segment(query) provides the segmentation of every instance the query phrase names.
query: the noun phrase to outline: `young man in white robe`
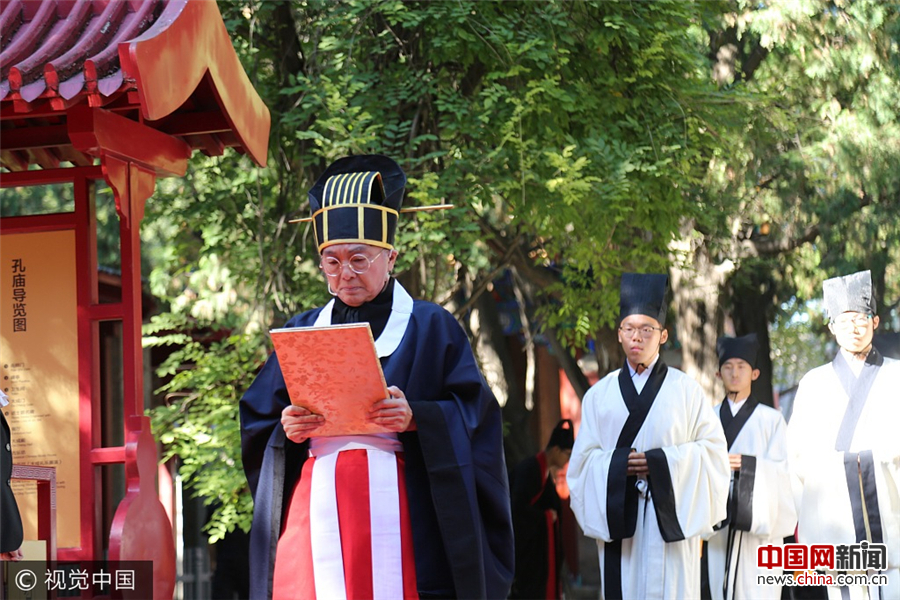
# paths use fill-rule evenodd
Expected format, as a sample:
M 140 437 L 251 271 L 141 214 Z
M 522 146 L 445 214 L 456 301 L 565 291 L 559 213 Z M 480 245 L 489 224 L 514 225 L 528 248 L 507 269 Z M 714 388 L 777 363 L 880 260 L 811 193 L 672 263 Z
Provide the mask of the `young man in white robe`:
M 784 538 L 794 533 L 797 520 L 791 488 L 787 459 L 786 425 L 780 412 L 758 402 L 751 394 L 752 384 L 761 372 L 756 368 L 759 345 L 755 333 L 735 338 L 725 337 L 718 339 L 719 370 L 717 374 L 724 384 L 727 397 L 716 407 L 725 435 L 733 475 L 726 520 L 716 526 L 716 532 L 708 542 L 707 556 L 710 592 L 713 600 L 780 600 L 782 585 L 758 585 L 757 574 L 779 574 L 774 571 L 757 571 L 757 549 L 764 545 L 782 546 Z
M 788 429 L 789 458 L 799 519 L 798 542 L 802 544 L 850 545 L 864 542 L 887 545 L 887 569 L 879 572 L 888 576 L 887 586 L 827 587 L 828 595 L 831 600 L 886 600 L 900 598 L 900 361 L 883 357 L 871 342 L 879 324 L 870 271 L 862 271 L 847 276 L 828 279 L 823 283 L 824 299 L 830 329 L 840 349 L 831 363 L 813 369 L 802 378 L 798 388 Z
M 623 274 L 621 286 L 618 338 L 626 354 L 626 363 L 593 386 L 584 397 L 580 432 L 576 439 L 567 474 L 572 509 L 585 534 L 597 540 L 601 578 L 601 599 L 669 599 L 700 598 L 701 536 L 711 535 L 714 525 L 725 518 L 730 473 L 724 433 L 710 402 L 698 383 L 679 370 L 667 368 L 658 351 L 669 335 L 665 328 L 667 276 L 655 274 Z

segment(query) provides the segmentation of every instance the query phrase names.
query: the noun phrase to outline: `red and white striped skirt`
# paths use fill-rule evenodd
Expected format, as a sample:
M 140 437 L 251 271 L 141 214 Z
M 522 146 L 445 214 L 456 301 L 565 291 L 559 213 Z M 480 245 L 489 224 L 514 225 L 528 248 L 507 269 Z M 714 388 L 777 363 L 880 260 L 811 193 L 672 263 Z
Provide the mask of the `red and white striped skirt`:
M 276 555 L 272 599 L 364 600 L 418 599 L 412 536 L 404 474 L 405 466 L 401 443 L 393 436 L 368 436 L 315 437 L 311 442 L 310 457 L 304 464 L 301 476 L 292 493 Z

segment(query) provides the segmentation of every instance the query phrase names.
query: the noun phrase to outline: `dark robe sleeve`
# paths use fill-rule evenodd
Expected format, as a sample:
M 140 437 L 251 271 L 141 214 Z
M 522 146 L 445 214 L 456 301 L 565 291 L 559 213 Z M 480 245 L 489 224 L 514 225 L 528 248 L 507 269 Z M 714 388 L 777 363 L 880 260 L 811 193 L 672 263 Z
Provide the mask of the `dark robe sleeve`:
M 240 402 L 242 461 L 251 491 L 255 498 L 266 447 L 274 429 L 280 425 L 281 412 L 290 402 L 276 354 L 272 353 Z
M 662 537 L 667 542 L 674 542 L 684 540 L 685 536 L 678 521 L 678 515 L 676 509 L 676 497 L 665 453 L 662 449 L 653 449 L 645 452 L 649 474 L 648 478 L 653 498 L 653 504 Z
M 755 484 L 757 461 L 756 456 L 742 455 L 741 466 L 732 490 L 733 502 L 733 514 L 730 521 L 732 529 L 740 531 L 751 531 L 753 523 L 753 496 Z
M 250 534 L 250 595 L 254 600 L 270 597 L 275 553 L 284 507 L 284 498 L 288 497 L 305 459 L 307 444 L 295 444 L 286 438 L 280 422 L 281 412 L 290 402 L 276 354 L 272 353 L 240 401 L 241 437 L 243 466 L 254 501 L 254 514 Z M 315 312 L 292 319 L 286 326 L 299 326 L 312 324 Z
M 442 309 L 430 312 L 428 323 L 418 323 L 419 348 L 442 348 L 440 352 L 418 352 L 412 373 L 425 373 L 441 382 L 439 397 L 422 399 L 415 391 L 420 387 L 412 383 L 406 392 L 418 429 L 417 435 L 428 473 L 430 489 L 447 559 L 451 566 L 456 598 L 507 598 L 514 573 L 514 547 L 508 481 L 503 448 L 502 419 L 499 405 L 481 375 L 465 333 L 452 316 Z M 436 356 L 440 357 L 441 364 L 434 364 Z

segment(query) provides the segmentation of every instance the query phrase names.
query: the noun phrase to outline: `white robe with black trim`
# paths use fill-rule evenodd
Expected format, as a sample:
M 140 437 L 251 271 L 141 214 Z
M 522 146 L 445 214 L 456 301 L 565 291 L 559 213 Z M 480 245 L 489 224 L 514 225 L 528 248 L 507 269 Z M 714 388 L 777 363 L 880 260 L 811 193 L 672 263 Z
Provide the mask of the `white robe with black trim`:
M 757 404 L 733 441 L 728 453 L 742 455 L 742 466 L 737 480 L 738 490 L 732 490 L 733 506 L 731 517 L 733 522 L 720 529 L 709 539 L 708 550 L 709 584 L 713 600 L 730 599 L 781 599 L 781 585 L 758 585 L 757 574 L 780 574 L 778 570 L 757 570 L 757 549 L 764 544 L 782 545 L 784 538 L 793 534 L 797 520 L 791 488 L 787 459 L 786 425 L 780 412 L 768 406 Z M 732 410 L 726 399 L 715 408 L 717 415 L 723 410 Z M 723 589 L 727 564 L 728 574 L 727 595 Z M 729 538 L 731 542 L 730 556 L 728 550 Z
M 620 390 L 619 370 L 609 374 L 591 388 L 584 397 L 581 427 L 576 439 L 567 474 L 572 509 L 585 534 L 597 539 L 602 583 L 607 581 L 604 553 L 607 546 L 615 547 L 610 530 L 619 528 L 621 507 L 610 504 L 631 491 L 621 487 L 637 487 L 637 518 L 634 534 L 621 540 L 620 578 L 622 598 L 700 598 L 700 537 L 712 533 L 714 525 L 725 518 L 730 472 L 723 430 L 709 400 L 697 382 L 678 370 L 669 368 L 657 395 L 631 446 L 638 452 L 656 451 L 656 466 L 651 465 L 650 486 L 646 480 L 617 476 L 616 470 L 624 471 L 615 446 L 630 413 Z M 665 542 L 661 528 L 680 533 L 681 540 Z M 667 498 L 658 482 L 670 483 L 671 496 Z M 601 584 L 601 599 L 610 596 Z
M 788 428 L 788 458 L 792 474 L 793 488 L 799 519 L 798 542 L 804 544 L 855 544 L 861 535 L 871 543 L 881 541 L 887 545 L 888 586 L 879 588 L 856 587 L 843 592 L 838 588 L 828 587 L 829 598 L 886 600 L 900 598 L 900 361 L 883 357 L 883 363 L 878 367 L 849 439 L 849 447 L 842 451 L 835 447 L 850 400 L 834 362 L 813 369 L 801 378 Z M 859 476 L 857 481 L 847 477 L 848 472 Z M 867 364 L 863 370 L 877 367 L 873 364 Z M 851 493 L 850 485 L 857 489 Z

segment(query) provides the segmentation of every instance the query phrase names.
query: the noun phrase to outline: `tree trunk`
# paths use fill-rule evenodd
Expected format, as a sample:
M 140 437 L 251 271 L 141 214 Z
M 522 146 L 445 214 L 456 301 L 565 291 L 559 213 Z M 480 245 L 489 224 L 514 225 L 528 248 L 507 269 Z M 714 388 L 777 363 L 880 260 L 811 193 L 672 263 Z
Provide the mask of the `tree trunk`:
M 691 237 L 689 226 L 684 236 L 672 244 L 673 254 L 670 271 L 672 303 L 678 340 L 682 347 L 682 370 L 699 382 L 709 398 L 716 402 L 724 396 L 724 389 L 716 376 L 718 369 L 716 342 L 719 333 L 722 329 L 723 315 L 718 309 L 724 278 L 731 265 L 717 266 L 713 264 L 704 241 L 698 237 Z
M 470 313 L 469 323 L 474 339 L 473 348 L 485 378 L 495 395 L 502 408 L 505 429 L 504 442 L 508 467 L 514 465 L 520 460 L 536 452 L 536 445 L 531 434 L 531 413 L 526 406 L 526 397 L 522 383 L 516 373 L 493 297 L 489 294 L 482 294 L 478 299 L 474 308 Z
M 577 360 L 571 355 L 570 348 L 565 345 L 559 339 L 557 330 L 548 328 L 545 334 L 554 355 L 562 368 L 579 399 L 583 400 L 584 395 L 590 387 L 590 383 L 579 365 Z
M 774 406 L 773 383 L 773 373 L 771 357 L 771 348 L 768 327 L 773 318 L 775 291 L 775 286 L 769 274 L 757 269 L 750 269 L 749 273 L 739 271 L 729 282 L 735 335 L 739 336 L 756 333 L 759 343 L 758 363 L 757 367 L 760 371 L 760 377 L 752 384 L 752 393 L 758 401 L 769 406 Z
M 618 342 L 617 329 L 614 327 L 604 327 L 595 332 L 594 339 L 594 353 L 597 363 L 597 376 L 601 378 L 616 369 L 623 367 L 625 359 L 625 354 L 620 343 Z

